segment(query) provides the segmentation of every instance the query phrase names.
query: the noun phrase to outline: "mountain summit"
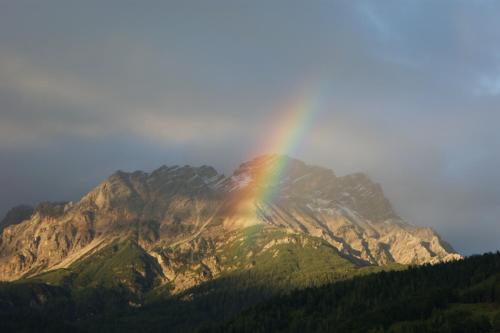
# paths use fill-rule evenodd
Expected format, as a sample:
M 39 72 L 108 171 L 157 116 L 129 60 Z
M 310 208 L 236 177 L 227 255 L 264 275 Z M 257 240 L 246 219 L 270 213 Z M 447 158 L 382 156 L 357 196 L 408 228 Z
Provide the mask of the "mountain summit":
M 403 264 L 438 263 L 462 258 L 432 229 L 418 227 L 407 223 L 397 215 L 384 195 L 381 186 L 360 173 L 339 177 L 331 170 L 315 166 L 285 156 L 265 155 L 244 163 L 228 178 L 209 166 L 163 166 L 152 172 L 116 172 L 75 203 L 44 203 L 33 209 L 23 208 L 20 214 L 9 214 L 9 221 L 4 222 L 0 240 L 0 280 L 8 281 L 60 272 L 83 285 L 121 283 L 134 292 L 142 292 L 166 285 L 175 293 L 230 273 L 256 270 L 284 256 L 294 261 L 305 253 L 316 253 L 313 260 L 324 260 L 321 270 L 334 262 L 349 270 L 358 267 Z M 272 182 L 262 182 L 261 173 L 279 169 Z M 262 196 L 267 187 L 271 187 L 273 195 Z M 298 271 L 307 266 L 297 264 Z

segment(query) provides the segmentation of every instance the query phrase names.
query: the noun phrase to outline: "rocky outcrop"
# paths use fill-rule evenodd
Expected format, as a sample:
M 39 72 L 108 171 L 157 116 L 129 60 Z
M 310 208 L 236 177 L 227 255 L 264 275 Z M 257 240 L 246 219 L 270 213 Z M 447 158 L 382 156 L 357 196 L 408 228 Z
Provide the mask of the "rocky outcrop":
M 0 221 L 0 231 L 9 226 L 18 224 L 24 221 L 29 219 L 33 213 L 34 209 L 32 206 L 26 205 L 21 205 L 14 207 L 7 212 L 5 217 Z

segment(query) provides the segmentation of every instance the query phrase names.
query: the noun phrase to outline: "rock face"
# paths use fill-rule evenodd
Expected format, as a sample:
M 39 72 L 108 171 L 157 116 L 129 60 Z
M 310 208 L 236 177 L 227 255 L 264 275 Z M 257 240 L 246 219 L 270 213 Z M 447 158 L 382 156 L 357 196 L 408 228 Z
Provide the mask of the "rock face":
M 238 246 L 238 238 L 245 229 L 258 226 L 292 235 L 325 240 L 344 257 L 355 263 L 381 265 L 392 263 L 411 264 L 434 263 L 462 258 L 431 229 L 410 225 L 397 216 L 383 193 L 381 186 L 373 182 L 364 173 L 337 177 L 333 171 L 282 156 L 268 155 L 244 163 L 229 177 L 225 177 L 209 166 L 194 167 L 164 166 L 150 173 L 138 171 L 132 173 L 116 172 L 76 203 L 45 203 L 30 211 L 26 209 L 7 218 L 0 236 L 0 280 L 13 280 L 60 268 L 76 267 L 81 262 L 121 242 L 133 242 L 137 256 L 146 260 L 148 269 L 135 268 L 135 273 L 144 278 L 154 275 L 155 283 L 172 283 L 174 290 L 182 290 L 216 277 L 226 270 L 241 269 L 228 258 L 227 251 Z M 273 168 L 278 162 L 286 165 L 278 183 L 265 185 L 257 181 L 257 175 L 265 168 Z M 257 194 L 265 186 L 273 186 L 274 197 L 265 199 Z M 271 250 L 280 240 L 262 246 L 261 251 Z M 251 267 L 251 260 L 246 260 L 245 267 Z M 255 254 L 248 252 L 248 259 Z
M 0 231 L 9 226 L 12 225 L 18 224 L 24 221 L 29 219 L 33 213 L 34 209 L 33 207 L 26 205 L 20 205 L 15 207 L 14 207 L 8 211 L 6 215 L 0 222 Z

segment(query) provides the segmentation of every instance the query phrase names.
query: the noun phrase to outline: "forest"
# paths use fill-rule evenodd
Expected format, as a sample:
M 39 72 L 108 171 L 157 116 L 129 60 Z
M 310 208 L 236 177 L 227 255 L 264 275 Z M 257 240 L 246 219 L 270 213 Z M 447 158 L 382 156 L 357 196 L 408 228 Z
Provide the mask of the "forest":
M 463 260 L 433 265 L 413 266 L 403 270 L 376 272 L 346 280 L 321 285 L 321 281 L 312 281 L 310 287 L 289 289 L 263 283 L 262 276 L 248 273 L 214 281 L 191 290 L 181 298 L 157 298 L 144 307 L 135 308 L 126 303 L 126 293 L 117 289 L 87 289 L 76 292 L 61 287 L 35 282 L 7 283 L 0 285 L 0 330 L 5 331 L 65 331 L 82 332 L 95 331 L 118 332 L 144 330 L 152 332 L 365 332 L 377 333 L 382 332 L 500 332 L 500 252 L 468 257 Z
M 226 323 L 203 328 L 200 332 L 375 332 L 441 332 L 462 332 L 466 333 L 483 332 L 500 332 L 500 252 L 468 257 L 464 260 L 434 265 L 415 266 L 403 271 L 382 272 L 314 288 L 299 290 L 276 297 L 241 314 Z

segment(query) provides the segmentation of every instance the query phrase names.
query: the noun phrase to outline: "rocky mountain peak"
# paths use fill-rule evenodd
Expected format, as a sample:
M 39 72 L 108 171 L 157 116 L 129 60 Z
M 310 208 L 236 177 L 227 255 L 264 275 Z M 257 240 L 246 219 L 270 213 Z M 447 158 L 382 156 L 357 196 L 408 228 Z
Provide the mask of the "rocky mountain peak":
M 302 171 L 307 167 L 305 163 L 297 159 L 295 159 L 285 155 L 271 154 L 267 155 L 262 155 L 241 164 L 238 169 L 235 170 L 234 175 L 247 174 L 253 176 L 267 172 L 272 172 L 273 170 L 280 169 L 282 175 L 279 175 L 283 178 L 287 177 L 291 173 L 296 173 Z
M 336 178 L 334 172 L 331 170 L 315 166 L 308 165 L 302 161 L 283 155 L 272 154 L 274 155 L 262 155 L 242 164 L 235 171 L 230 179 L 230 183 L 228 187 L 232 190 L 237 189 L 242 189 L 248 186 L 278 187 L 278 192 L 286 191 L 292 188 L 296 188 L 297 183 L 308 183 L 310 186 L 309 191 L 318 186 L 317 182 L 321 180 L 326 180 L 331 181 Z
M 372 181 L 367 175 L 359 173 L 339 177 L 330 169 L 309 165 L 299 160 L 279 155 L 264 155 L 241 164 L 230 177 L 225 177 L 210 166 L 163 166 L 151 172 L 136 171 L 132 172 L 117 171 L 105 180 L 76 203 L 43 203 L 31 210 L 27 208 L 14 210 L 0 235 L 0 280 L 11 280 L 27 274 L 33 274 L 57 268 L 64 268 L 123 239 L 134 242 L 138 252 L 145 253 L 162 268 L 161 275 L 170 280 L 178 279 L 178 286 L 188 286 L 221 273 L 220 259 L 216 254 L 229 240 L 231 234 L 256 225 L 283 232 L 322 239 L 344 256 L 356 263 L 382 265 L 395 262 L 402 264 L 436 262 L 457 259 L 461 257 L 431 229 L 416 227 L 407 223 L 395 214 L 380 185 Z M 247 191 L 258 186 L 273 186 L 277 189 L 275 198 L 258 196 L 259 191 Z M 203 263 L 192 271 L 184 267 L 183 259 L 195 255 Z M 156 249 L 179 248 L 181 252 L 169 252 L 168 256 L 160 255 Z M 210 249 L 199 253 L 196 244 L 210 244 Z M 279 174 L 269 178 L 261 175 L 278 170 Z
M 34 209 L 34 214 L 38 214 L 39 216 L 55 218 L 59 217 L 64 214 L 67 209 L 71 206 L 71 203 L 67 202 L 40 202 Z
M 390 218 L 398 217 L 385 196 L 380 184 L 373 182 L 365 173 L 356 173 L 338 177 L 333 170 L 313 165 L 308 165 L 300 160 L 280 155 L 263 155 L 240 165 L 230 178 L 226 187 L 230 191 L 239 190 L 254 186 L 262 186 L 258 183 L 262 178 L 262 174 L 278 169 L 280 174 L 271 176 L 275 183 L 263 185 L 277 187 L 277 199 L 290 199 L 301 200 L 304 204 L 317 205 L 321 202 L 324 209 L 340 206 L 350 209 L 373 221 L 383 221 Z

